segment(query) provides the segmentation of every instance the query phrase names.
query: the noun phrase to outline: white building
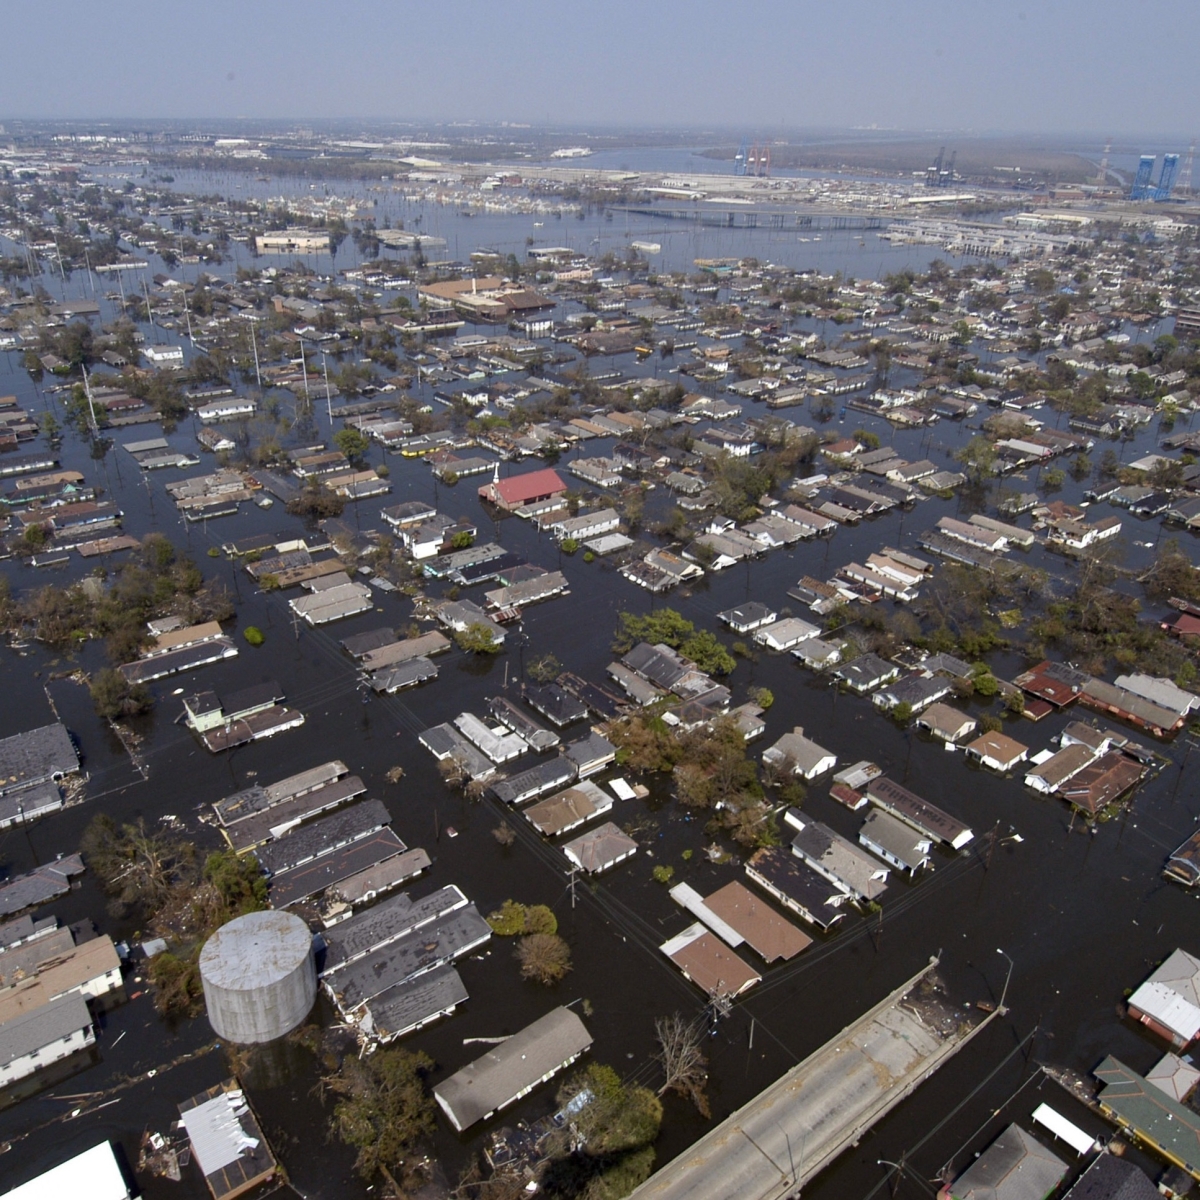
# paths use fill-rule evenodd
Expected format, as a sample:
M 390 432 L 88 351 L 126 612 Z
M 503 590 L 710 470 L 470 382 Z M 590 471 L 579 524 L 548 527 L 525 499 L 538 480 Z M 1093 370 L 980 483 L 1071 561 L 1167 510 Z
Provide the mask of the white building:
M 0 1025 L 0 1086 L 6 1086 L 94 1044 L 95 1040 L 90 1013 L 86 1002 L 78 993 L 72 993 L 18 1015 Z
M 184 362 L 184 356 L 182 347 L 174 346 L 156 346 L 144 348 L 142 352 L 147 361 L 157 367 L 171 369 L 182 369 Z

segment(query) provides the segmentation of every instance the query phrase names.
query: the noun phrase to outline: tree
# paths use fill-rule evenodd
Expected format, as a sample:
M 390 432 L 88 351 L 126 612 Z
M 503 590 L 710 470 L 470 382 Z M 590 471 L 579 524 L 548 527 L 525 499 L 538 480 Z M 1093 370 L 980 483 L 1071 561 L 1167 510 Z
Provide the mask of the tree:
M 553 654 L 548 653 L 532 660 L 526 668 L 526 674 L 537 683 L 544 684 L 554 681 L 562 671 L 562 664 Z
M 84 831 L 81 846 L 85 859 L 105 890 L 113 898 L 115 911 L 121 916 L 136 906 L 146 912 L 153 912 L 163 904 L 176 884 L 195 880 L 195 847 L 190 841 L 174 841 L 165 833 L 147 831 L 143 820 L 119 826 L 106 814 L 100 814 L 92 820 Z
M 452 550 L 460 550 L 468 548 L 473 544 L 474 536 L 472 532 L 468 529 L 463 529 L 458 531 L 451 537 L 450 544 Z
M 736 661 L 712 631 L 700 630 L 688 637 L 679 648 L 683 655 L 694 662 L 701 671 L 711 675 L 727 675 L 735 669 Z
M 435 1063 L 422 1052 L 413 1053 L 394 1047 L 382 1047 L 366 1058 L 347 1057 L 337 1074 L 323 1078 L 323 1085 L 339 1097 L 330 1125 L 341 1141 L 357 1149 L 355 1171 L 368 1181 L 380 1173 L 389 1178 L 395 1173 L 410 1180 L 420 1172 L 420 1163 L 413 1158 L 418 1148 L 432 1137 L 436 1128 L 434 1103 L 425 1090 L 425 1080 Z
M 984 698 L 994 697 L 1000 689 L 1000 684 L 996 677 L 986 667 L 973 675 L 973 684 L 975 693 Z
M 553 1139 L 551 1158 L 541 1177 L 544 1192 L 553 1196 L 575 1196 L 589 1200 L 620 1200 L 650 1176 L 654 1160 L 653 1144 L 662 1122 L 662 1103 L 648 1088 L 624 1085 L 616 1071 L 606 1065 L 593 1063 L 564 1083 L 556 1096 L 560 1107 L 572 1107 L 571 1130 L 564 1130 Z M 573 1149 L 570 1140 L 573 1134 L 582 1143 Z
M 310 478 L 300 492 L 289 501 L 286 506 L 287 512 L 291 515 L 314 520 L 340 516 L 345 507 L 345 498 L 331 490 L 314 478 Z
M 690 1100 L 705 1119 L 712 1115 L 705 1089 L 708 1080 L 707 1061 L 702 1049 L 704 1034 L 703 1024 L 698 1021 L 687 1021 L 678 1011 L 670 1016 L 655 1019 L 655 1034 L 659 1049 L 653 1056 L 663 1069 L 665 1080 L 658 1092 L 659 1097 L 668 1091 L 673 1091 Z
M 359 463 L 364 460 L 369 449 L 369 440 L 358 428 L 347 426 L 336 433 L 333 438 L 334 445 L 353 463 Z
M 153 696 L 144 684 L 131 684 L 120 671 L 112 669 L 103 669 L 92 678 L 89 689 L 97 715 L 108 720 L 138 715 L 147 712 L 153 705 Z
M 478 654 L 496 654 L 503 648 L 490 627 L 480 622 L 472 622 L 463 630 L 455 632 L 455 640 L 460 649 L 467 653 Z
M 516 948 L 515 954 L 520 964 L 521 977 L 549 986 L 561 980 L 571 969 L 570 949 L 564 939 L 553 933 L 535 933 L 521 938 Z

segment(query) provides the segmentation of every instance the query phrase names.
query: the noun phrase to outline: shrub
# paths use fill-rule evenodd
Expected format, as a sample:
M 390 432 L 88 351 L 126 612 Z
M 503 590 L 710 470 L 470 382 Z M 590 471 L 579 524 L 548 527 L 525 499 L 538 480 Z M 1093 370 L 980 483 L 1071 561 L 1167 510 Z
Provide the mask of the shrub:
M 665 885 L 671 882 L 675 874 L 674 867 L 669 865 L 659 865 L 653 868 L 652 875 L 655 881 Z
M 580 544 L 578 540 L 574 538 L 568 537 L 563 540 L 561 544 L 561 549 L 568 554 L 574 554 L 578 549 Z
M 257 647 L 262 645 L 265 641 L 265 636 L 259 628 L 255 626 L 248 626 L 243 632 L 243 637 L 247 644 Z
M 595 554 L 590 549 L 583 554 L 583 561 L 586 563 L 592 563 L 595 559 Z

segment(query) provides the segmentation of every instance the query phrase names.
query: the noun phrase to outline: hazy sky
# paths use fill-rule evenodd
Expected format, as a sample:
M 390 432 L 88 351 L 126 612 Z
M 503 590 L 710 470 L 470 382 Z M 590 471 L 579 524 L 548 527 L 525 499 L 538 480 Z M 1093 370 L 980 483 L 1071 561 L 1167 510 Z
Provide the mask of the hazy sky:
M 1199 0 L 674 0 L 557 0 L 425 0 L 421 2 L 208 0 L 204 3 L 122 0 L 7 0 L 0 8 L 0 117 L 195 117 L 456 119 L 586 125 L 717 126 L 756 131 L 872 125 L 918 129 L 1191 133 L 1200 126 L 1200 91 L 1195 63 L 1200 36 Z

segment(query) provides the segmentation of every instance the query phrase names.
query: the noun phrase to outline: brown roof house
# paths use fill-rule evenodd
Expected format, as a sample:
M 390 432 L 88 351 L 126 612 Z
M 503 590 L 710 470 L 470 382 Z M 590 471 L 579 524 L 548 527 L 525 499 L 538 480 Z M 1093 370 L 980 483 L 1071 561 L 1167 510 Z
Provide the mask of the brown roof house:
M 982 735 L 966 745 L 965 750 L 966 755 L 980 764 L 993 770 L 1004 772 L 1011 769 L 1026 758 L 1029 748 L 999 732 L 990 732 Z
M 761 980 L 760 976 L 714 934 L 697 922 L 660 947 L 661 951 L 678 966 L 685 976 L 711 997 L 735 998 Z

